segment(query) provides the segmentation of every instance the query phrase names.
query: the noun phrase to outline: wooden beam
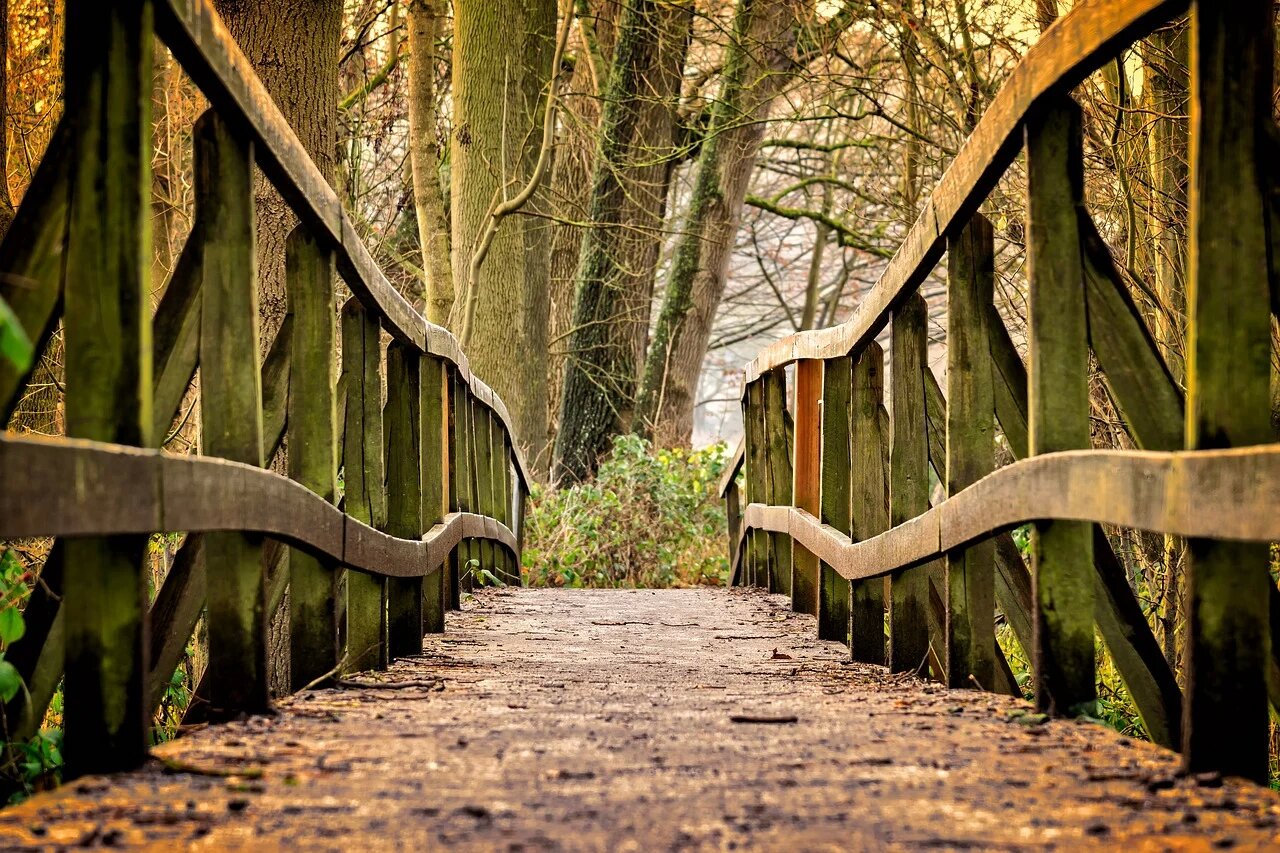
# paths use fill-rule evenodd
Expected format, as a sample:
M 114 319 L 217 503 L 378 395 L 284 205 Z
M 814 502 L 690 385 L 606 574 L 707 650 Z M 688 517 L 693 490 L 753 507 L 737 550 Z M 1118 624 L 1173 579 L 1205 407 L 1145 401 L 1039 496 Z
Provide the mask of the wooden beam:
M 852 463 L 851 424 L 853 359 L 847 356 L 816 363 L 822 364 L 821 493 L 820 520 L 850 537 L 853 531 L 853 511 L 851 499 L 851 467 Z M 822 563 L 818 607 L 819 638 L 850 644 L 851 618 L 851 590 L 849 582 L 839 576 L 829 564 Z
M 1188 299 L 1188 384 L 1186 434 L 1188 448 L 1206 450 L 1262 444 L 1273 440 L 1270 418 L 1271 327 L 1266 218 L 1270 149 L 1263 144 L 1272 119 L 1273 51 L 1272 4 L 1263 0 L 1243 0 L 1234 4 L 1194 3 L 1191 21 L 1191 173 Z M 1269 545 L 1196 539 L 1188 542 L 1188 621 L 1186 656 L 1189 671 L 1183 757 L 1191 771 L 1215 770 L 1265 783 L 1268 776 L 1268 717 L 1265 673 L 1269 662 Z
M 288 316 L 292 323 L 290 338 L 288 413 L 289 476 L 328 503 L 336 502 L 336 463 L 333 367 L 334 333 L 334 277 L 332 253 L 303 226 L 297 227 L 286 243 L 286 279 L 288 287 Z M 314 556 L 295 553 L 289 557 L 290 589 L 290 686 L 296 690 L 335 668 L 337 661 L 337 636 L 336 565 Z
M 1066 96 L 1027 123 L 1029 307 L 1029 454 L 1090 448 L 1089 337 L 1079 216 L 1083 208 L 1083 148 L 1080 107 Z M 1032 656 L 1038 708 L 1053 714 L 1096 716 L 1096 693 L 1092 534 L 1090 524 L 1047 520 L 1033 523 L 1031 548 L 1035 639 Z
M 448 509 L 448 432 L 449 378 L 446 363 L 438 357 L 423 355 L 419 366 L 421 398 L 420 402 L 422 510 L 422 530 L 426 531 L 442 520 Z M 444 632 L 447 601 L 445 583 L 447 572 L 439 572 L 425 579 L 422 596 L 422 628 L 427 634 Z
M 763 381 L 755 381 L 746 387 L 743 404 L 746 446 L 745 479 L 746 498 L 748 503 L 769 503 L 767 491 L 767 455 L 764 430 Z M 746 545 L 744 568 L 745 586 L 767 586 L 769 556 L 768 549 L 768 534 L 758 531 L 751 535 Z
M 927 355 L 928 309 L 922 296 L 917 294 L 895 310 L 892 322 L 891 355 L 890 498 L 889 525 L 895 527 L 929 510 L 929 489 L 927 421 L 924 381 L 928 370 Z M 928 586 L 931 567 L 926 566 L 902 571 L 892 577 L 889 617 L 889 667 L 894 672 L 926 670 L 929 645 Z
M 884 353 L 878 343 L 871 341 L 853 362 L 850 398 L 851 402 L 850 433 L 850 497 L 852 513 L 852 539 L 858 541 L 873 538 L 889 527 L 887 475 L 884 452 L 885 437 L 879 420 L 882 409 Z M 886 663 L 884 580 L 866 580 L 851 583 L 851 655 L 853 660 L 880 665 Z
M 787 398 L 786 375 L 782 370 L 768 373 L 763 379 L 763 411 L 767 478 L 766 493 L 769 503 L 776 505 L 790 505 L 792 501 L 792 446 L 787 423 Z M 816 577 L 803 585 L 802 598 L 792 596 L 792 543 L 786 536 L 770 535 L 769 540 L 769 569 L 766 582 L 769 591 L 792 597 L 792 607 L 799 612 L 816 613 Z
M 66 8 L 66 108 L 71 130 L 64 325 L 67 435 L 74 437 L 146 447 L 152 440 L 149 258 L 150 122 L 152 11 L 150 0 L 125 0 L 108 4 L 71 0 Z M 146 754 L 145 685 L 145 535 L 70 540 L 65 547 L 65 776 L 129 769 L 140 765 Z M 124 503 L 132 498 L 128 489 L 109 498 Z
M 201 369 L 201 432 L 203 453 L 259 467 L 263 466 L 261 377 L 258 362 L 259 343 L 252 157 L 249 144 L 236 140 L 226 123 L 208 111 L 197 121 L 193 133 L 197 201 L 202 223 L 199 348 Z M 203 546 L 207 576 L 209 659 L 206 679 L 211 719 L 221 719 L 244 713 L 262 713 L 270 710 L 265 577 L 261 536 L 230 531 L 205 534 Z
M 420 356 L 399 342 L 393 340 L 387 350 L 387 399 L 383 414 L 386 484 L 384 491 L 386 506 L 385 532 L 405 540 L 423 535 L 422 448 L 423 428 L 421 414 L 422 397 Z M 392 579 L 386 582 L 388 659 L 421 654 L 423 638 L 423 583 L 421 578 Z
M 807 360 L 797 364 L 794 411 L 795 430 L 792 493 L 792 504 L 816 516 L 821 514 L 823 486 L 822 448 L 824 420 L 824 362 Z M 819 633 L 822 634 L 822 592 L 820 566 L 817 557 L 801 548 L 792 547 L 791 593 L 793 610 L 814 613 L 820 617 Z
M 384 484 L 384 421 L 382 405 L 382 362 L 379 322 L 353 297 L 344 305 L 341 313 L 342 365 L 348 395 L 342 457 L 345 510 L 349 516 L 378 530 L 387 529 L 387 494 Z M 347 571 L 346 627 L 343 669 L 347 672 L 386 668 L 388 661 L 387 638 L 387 582 L 369 574 Z M 318 574 L 308 582 L 314 587 L 313 599 L 320 605 L 333 598 L 334 581 L 332 573 Z M 341 607 L 314 619 L 312 643 L 322 642 L 320 619 L 341 619 Z M 331 645 L 336 642 L 332 628 L 327 633 Z M 328 668 L 338 663 L 336 658 Z
M 1190 537 L 1261 543 L 1280 540 L 1280 516 L 1269 510 L 1280 502 L 1280 444 L 1224 450 L 1168 453 L 1141 451 L 1071 451 L 1040 455 L 1004 467 L 913 520 L 867 540 L 851 543 L 838 531 L 797 508 L 750 504 L 743 512 L 747 529 L 787 532 L 832 566 L 841 576 L 852 580 L 881 577 L 894 571 L 928 562 L 943 554 L 1036 519 L 1087 521 Z
M 43 352 L 55 327 L 62 302 L 71 160 L 69 120 L 65 115 L 59 121 L 0 248 L 0 296 L 8 305 L 33 343 L 37 356 Z M 31 371 L 18 369 L 6 359 L 0 359 L 0 414 L 6 424 L 17 405 Z
M 994 277 L 993 233 L 989 222 L 979 214 L 948 245 L 948 382 L 946 490 L 949 500 L 994 470 L 995 441 L 993 367 L 990 352 L 987 313 L 993 297 Z M 995 683 L 994 592 L 994 545 L 989 542 L 979 542 L 947 556 L 947 599 L 946 664 L 949 686 L 992 689 Z

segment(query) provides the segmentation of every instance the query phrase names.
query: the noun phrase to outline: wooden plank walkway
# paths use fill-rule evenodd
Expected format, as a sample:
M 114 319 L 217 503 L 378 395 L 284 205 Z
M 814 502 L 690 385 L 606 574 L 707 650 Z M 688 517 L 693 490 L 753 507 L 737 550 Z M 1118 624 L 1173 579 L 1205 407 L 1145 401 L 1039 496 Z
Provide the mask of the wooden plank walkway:
M 300 693 L 281 703 L 279 715 L 207 728 L 155 750 L 158 759 L 131 775 L 89 777 L 0 813 L 0 849 L 25 849 L 69 846 L 352 849 L 707 849 L 1096 848 L 1165 849 L 1256 848 L 1280 845 L 1280 796 L 1244 782 L 1178 777 L 1178 756 L 1086 722 L 1023 724 L 1029 704 L 986 693 L 946 690 L 869 665 L 847 663 L 844 647 L 817 640 L 814 617 L 794 614 L 784 598 L 749 590 L 485 591 L 448 619 L 447 634 L 427 637 L 423 656 L 397 662 L 385 677 L 396 689 L 354 687 Z

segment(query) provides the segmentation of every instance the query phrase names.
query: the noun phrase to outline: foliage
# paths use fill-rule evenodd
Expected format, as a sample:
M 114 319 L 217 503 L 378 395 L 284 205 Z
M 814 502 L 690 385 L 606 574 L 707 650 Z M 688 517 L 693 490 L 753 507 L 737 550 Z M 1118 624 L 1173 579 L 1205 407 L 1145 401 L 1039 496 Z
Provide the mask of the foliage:
M 34 356 L 34 348 L 22 325 L 6 301 L 0 297 L 0 357 L 22 372 L 30 369 Z
M 601 587 L 679 587 L 726 584 L 729 572 L 725 546 L 726 518 L 716 488 L 727 458 L 723 443 L 702 450 L 656 449 L 635 435 L 617 437 L 595 480 L 563 490 L 536 489 L 530 500 L 523 563 L 529 586 Z
M 8 793 L 10 802 L 22 799 L 34 791 L 54 787 L 60 781 L 62 733 L 60 729 L 43 729 L 27 741 L 6 742 L 0 767 L 0 788 Z M 17 669 L 3 657 L 10 645 L 22 638 L 26 630 L 22 609 L 31 591 L 31 579 L 26 568 L 10 549 L 0 554 L 0 701 L 7 703 L 26 692 L 26 687 Z M 60 714 L 60 700 L 57 709 Z

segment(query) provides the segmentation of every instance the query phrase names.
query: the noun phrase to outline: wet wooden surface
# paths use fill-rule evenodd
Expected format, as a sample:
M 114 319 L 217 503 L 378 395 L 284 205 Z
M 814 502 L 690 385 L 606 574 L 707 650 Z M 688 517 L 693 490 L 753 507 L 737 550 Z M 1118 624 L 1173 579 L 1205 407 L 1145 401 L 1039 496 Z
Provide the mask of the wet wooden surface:
M 1083 721 L 1036 723 L 1027 702 L 940 687 L 847 661 L 844 647 L 817 640 L 815 618 L 791 613 L 786 599 L 750 590 L 599 591 L 484 591 L 448 618 L 447 634 L 426 637 L 424 656 L 399 662 L 384 676 L 394 689 L 358 687 L 307 692 L 281 703 L 279 715 L 207 728 L 154 750 L 158 759 L 132 775 L 87 778 L 0 812 L 0 849 L 90 846 L 228 849 L 691 849 L 1171 849 L 1260 848 L 1280 844 L 1280 796 L 1231 779 L 1179 777 L 1176 755 Z

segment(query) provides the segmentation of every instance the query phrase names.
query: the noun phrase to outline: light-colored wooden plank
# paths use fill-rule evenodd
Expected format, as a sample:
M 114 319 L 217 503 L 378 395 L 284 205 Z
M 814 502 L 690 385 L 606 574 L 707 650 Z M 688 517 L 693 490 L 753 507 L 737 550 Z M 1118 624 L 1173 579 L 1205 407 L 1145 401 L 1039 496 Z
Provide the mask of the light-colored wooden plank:
M 797 364 L 794 409 L 795 429 L 792 495 L 792 504 L 816 516 L 820 515 L 823 486 L 822 475 L 822 439 L 823 361 L 807 360 Z M 792 547 L 791 593 L 793 610 L 818 614 L 820 610 L 821 580 L 819 560 L 805 549 Z
M 891 405 L 889 490 L 890 494 L 889 525 L 897 526 L 927 511 L 929 507 L 928 449 L 924 375 L 928 371 L 927 354 L 928 311 L 924 299 L 918 294 L 906 301 L 894 312 L 891 335 Z M 892 576 L 889 615 L 889 668 L 894 672 L 923 671 L 928 664 L 929 636 L 928 598 L 930 566 L 907 569 Z

